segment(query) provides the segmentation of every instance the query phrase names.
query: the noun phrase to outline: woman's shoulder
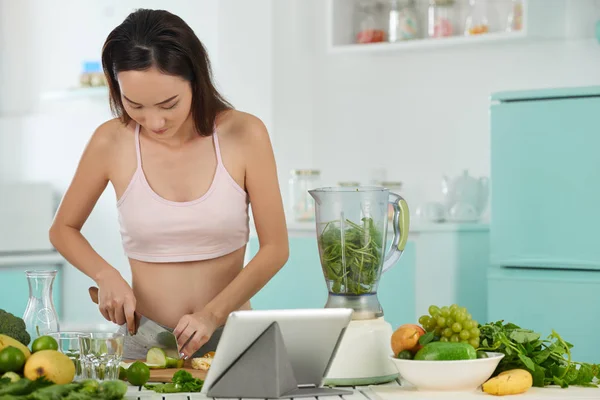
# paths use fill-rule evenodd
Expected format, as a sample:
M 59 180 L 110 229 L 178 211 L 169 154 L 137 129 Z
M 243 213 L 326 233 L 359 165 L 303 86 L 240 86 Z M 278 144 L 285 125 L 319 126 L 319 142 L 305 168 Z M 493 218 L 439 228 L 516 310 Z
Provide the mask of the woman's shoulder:
M 268 133 L 265 125 L 261 119 L 252 114 L 236 110 L 229 110 L 218 116 L 217 130 L 220 139 L 232 140 L 241 143 L 251 144 L 259 140 L 269 140 Z
M 131 123 L 127 124 L 123 124 L 121 120 L 117 118 L 114 118 L 103 123 L 98 126 L 93 133 L 89 143 L 90 147 L 99 151 L 111 151 L 122 144 L 124 140 L 131 140 L 135 131 L 135 124 Z

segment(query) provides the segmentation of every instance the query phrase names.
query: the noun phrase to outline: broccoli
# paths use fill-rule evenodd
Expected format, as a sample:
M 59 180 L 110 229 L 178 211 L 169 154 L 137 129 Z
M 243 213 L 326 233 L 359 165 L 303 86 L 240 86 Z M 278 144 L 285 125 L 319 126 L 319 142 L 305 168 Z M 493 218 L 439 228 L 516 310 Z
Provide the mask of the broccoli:
M 23 344 L 23 345 L 28 346 L 31 340 L 29 333 L 27 332 L 25 323 L 22 318 L 16 316 L 0 308 L 0 334 L 4 334 L 15 339 Z

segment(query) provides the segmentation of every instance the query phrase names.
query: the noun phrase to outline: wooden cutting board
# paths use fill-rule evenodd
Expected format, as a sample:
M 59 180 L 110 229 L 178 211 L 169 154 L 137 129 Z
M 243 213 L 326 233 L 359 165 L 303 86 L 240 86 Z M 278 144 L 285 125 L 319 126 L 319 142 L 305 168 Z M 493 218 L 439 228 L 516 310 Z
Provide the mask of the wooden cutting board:
M 167 369 L 150 369 L 150 377 L 148 382 L 163 383 L 168 383 L 172 381 L 173 374 L 180 369 L 174 368 Z M 203 380 L 205 380 L 207 372 L 202 370 L 198 370 L 191 368 L 191 361 L 189 360 L 185 362 L 185 363 L 182 369 L 190 373 L 194 377 Z M 126 360 L 126 362 L 132 362 L 136 360 Z M 139 360 L 144 362 L 146 360 Z

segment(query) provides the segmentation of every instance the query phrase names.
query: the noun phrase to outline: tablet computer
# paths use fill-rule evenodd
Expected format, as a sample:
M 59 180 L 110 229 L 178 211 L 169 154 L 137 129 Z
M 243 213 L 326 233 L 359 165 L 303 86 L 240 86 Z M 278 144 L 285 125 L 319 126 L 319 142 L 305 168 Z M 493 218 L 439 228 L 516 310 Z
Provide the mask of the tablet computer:
M 352 309 L 339 308 L 321 309 L 261 310 L 246 310 L 233 312 L 229 315 L 216 349 L 215 354 L 203 385 L 202 393 L 208 393 L 211 388 L 263 333 L 276 322 L 288 356 L 298 388 L 320 388 L 327 373 L 346 329 L 352 317 Z

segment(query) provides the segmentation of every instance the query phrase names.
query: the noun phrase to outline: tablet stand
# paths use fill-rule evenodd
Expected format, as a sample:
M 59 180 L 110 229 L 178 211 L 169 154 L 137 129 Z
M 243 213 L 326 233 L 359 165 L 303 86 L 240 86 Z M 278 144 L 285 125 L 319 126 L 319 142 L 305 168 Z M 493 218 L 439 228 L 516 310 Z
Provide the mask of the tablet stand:
M 286 350 L 279 326 L 277 322 L 273 322 L 225 371 L 215 382 L 207 392 L 207 397 L 220 398 L 257 398 L 266 399 L 348 395 L 353 393 L 352 391 L 321 387 L 299 387 Z

